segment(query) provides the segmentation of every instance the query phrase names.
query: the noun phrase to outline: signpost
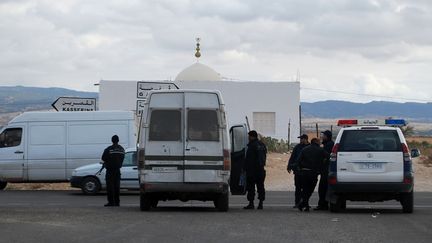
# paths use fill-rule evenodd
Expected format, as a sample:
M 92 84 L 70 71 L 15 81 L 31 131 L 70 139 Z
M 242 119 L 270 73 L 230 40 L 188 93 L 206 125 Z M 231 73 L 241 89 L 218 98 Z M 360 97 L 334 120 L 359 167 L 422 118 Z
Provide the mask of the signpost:
M 68 97 L 59 97 L 53 104 L 52 102 L 52 107 L 58 111 L 74 112 L 75 111 L 96 111 L 96 98 L 88 98 Z

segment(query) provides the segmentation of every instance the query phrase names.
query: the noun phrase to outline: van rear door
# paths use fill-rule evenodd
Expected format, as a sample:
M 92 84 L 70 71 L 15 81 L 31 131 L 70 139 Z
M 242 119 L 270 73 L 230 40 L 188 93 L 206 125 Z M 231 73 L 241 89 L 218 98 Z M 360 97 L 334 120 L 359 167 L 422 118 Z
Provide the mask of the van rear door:
M 183 182 L 184 153 L 184 137 L 183 130 L 184 124 L 183 105 L 184 101 L 183 93 L 159 93 L 151 96 L 148 110 L 146 116 L 145 142 L 145 162 L 144 166 L 146 183 L 156 183 L 160 182 L 167 183 L 179 183 Z
M 230 128 L 231 150 L 231 162 L 230 185 L 230 190 L 232 195 L 244 195 L 246 192 L 246 183 L 245 178 L 242 174 L 245 160 L 246 150 L 247 145 L 248 141 L 247 128 L 245 124 L 243 125 L 236 125 Z
M 185 92 L 185 113 L 186 117 L 185 142 L 184 181 L 185 183 L 192 182 L 208 183 L 223 182 L 224 177 L 221 172 L 224 170 L 223 143 L 226 127 L 222 126 L 222 118 L 219 98 L 217 94 L 213 93 L 205 93 Z
M 347 130 L 343 131 L 339 144 L 337 159 L 337 178 L 338 182 L 403 182 L 403 155 L 401 142 L 397 131 L 393 129 L 365 128 L 360 128 L 355 130 Z

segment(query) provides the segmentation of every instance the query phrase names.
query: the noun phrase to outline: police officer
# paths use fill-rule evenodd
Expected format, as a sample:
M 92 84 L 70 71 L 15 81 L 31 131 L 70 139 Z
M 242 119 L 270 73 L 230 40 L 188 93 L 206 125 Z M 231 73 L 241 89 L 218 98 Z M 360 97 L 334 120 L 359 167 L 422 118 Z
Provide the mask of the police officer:
M 105 207 L 116 206 L 120 206 L 120 201 L 119 197 L 120 191 L 120 177 L 121 179 L 120 169 L 122 166 L 125 154 L 125 150 L 122 146 L 118 144 L 119 142 L 119 138 L 117 135 L 113 135 L 111 140 L 113 144 L 105 149 L 102 156 L 103 165 L 106 169 L 106 178 L 105 176 L 106 181 L 107 195 L 108 203 L 104 205 Z
M 332 149 L 334 145 L 334 143 L 332 139 L 332 132 L 328 130 L 327 130 L 323 132 L 321 137 L 324 150 L 327 152 L 328 156 L 325 160 L 323 164 L 322 168 L 320 172 L 320 178 L 318 191 L 319 195 L 319 199 L 318 206 L 313 210 L 328 210 L 329 206 L 328 205 L 328 201 L 326 200 L 326 196 L 328 188 L 328 180 L 329 164 L 329 160 Z
M 298 137 L 299 139 L 300 137 L 300 143 L 298 144 L 294 147 L 288 162 L 288 163 L 287 169 L 288 173 L 294 172 L 295 197 L 295 203 L 294 208 L 297 208 L 299 203 L 300 203 L 301 193 L 300 177 L 297 172 L 298 171 L 298 167 L 297 162 L 300 156 L 302 150 L 309 145 L 308 136 L 309 135 L 304 134 Z
M 265 168 L 266 156 L 267 150 L 265 145 L 258 139 L 258 135 L 256 131 L 253 130 L 248 133 L 249 137 L 249 142 L 247 146 L 247 149 L 244 169 L 246 173 L 247 194 L 247 198 L 250 203 L 243 209 L 254 209 L 255 187 L 256 186 L 258 194 L 259 204 L 257 209 L 263 209 L 263 202 L 265 199 L 265 189 L 264 184 L 266 173 Z
M 320 145 L 320 141 L 317 137 L 311 140 L 311 144 L 303 149 L 300 154 L 298 161 L 298 164 L 301 183 L 301 199 L 298 208 L 301 211 L 309 211 L 310 207 L 309 204 L 309 200 L 314 190 L 318 180 L 318 175 L 322 167 L 322 164 L 328 155 Z

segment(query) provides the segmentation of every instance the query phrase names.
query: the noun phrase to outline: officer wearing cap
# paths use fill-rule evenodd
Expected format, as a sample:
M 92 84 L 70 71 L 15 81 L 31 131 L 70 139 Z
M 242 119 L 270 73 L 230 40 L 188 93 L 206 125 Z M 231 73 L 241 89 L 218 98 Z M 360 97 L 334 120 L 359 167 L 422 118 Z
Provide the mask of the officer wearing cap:
M 300 143 L 298 144 L 294 147 L 288 162 L 288 164 L 287 169 L 288 173 L 294 172 L 295 197 L 295 203 L 294 208 L 297 208 L 300 202 L 301 196 L 301 180 L 300 175 L 296 172 L 298 172 L 298 166 L 297 162 L 299 159 L 302 150 L 309 145 L 308 136 L 309 135 L 303 134 L 297 138 L 300 138 Z
M 120 182 L 121 176 L 120 169 L 122 166 L 125 154 L 125 150 L 119 143 L 119 138 L 117 135 L 113 135 L 111 140 L 113 144 L 105 149 L 102 156 L 103 165 L 106 169 L 106 183 L 107 197 L 108 203 L 103 206 L 107 207 L 116 206 L 120 206 L 120 201 L 119 197 L 120 191 Z
M 321 138 L 323 147 L 323 149 L 327 152 L 328 156 L 324 162 L 322 168 L 320 172 L 320 178 L 318 190 L 319 198 L 318 206 L 313 210 L 328 210 L 329 206 L 328 205 L 328 201 L 326 200 L 326 196 L 328 188 L 328 183 L 329 161 L 329 156 L 331 153 L 334 143 L 332 139 L 332 132 L 328 130 L 325 131 L 320 133 L 322 134 Z
M 263 143 L 258 139 L 258 135 L 256 131 L 253 130 L 248 133 L 249 137 L 249 142 L 247 146 L 247 149 L 244 167 L 246 174 L 247 200 L 248 198 L 249 204 L 243 208 L 246 209 L 254 209 L 255 187 L 256 186 L 258 194 L 259 204 L 257 209 L 263 209 L 263 202 L 265 199 L 265 189 L 264 184 L 265 180 L 266 172 L 264 168 L 266 163 L 266 157 L 267 149 L 264 143 Z

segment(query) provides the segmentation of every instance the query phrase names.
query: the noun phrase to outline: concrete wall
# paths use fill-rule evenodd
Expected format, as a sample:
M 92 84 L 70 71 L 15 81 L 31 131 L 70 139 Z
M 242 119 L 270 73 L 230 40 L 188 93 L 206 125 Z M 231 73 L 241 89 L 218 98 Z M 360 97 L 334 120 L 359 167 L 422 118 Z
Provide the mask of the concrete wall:
M 247 115 L 252 129 L 254 128 L 253 119 L 253 112 L 276 112 L 276 134 L 263 134 L 277 138 L 287 139 L 288 131 L 288 123 L 291 119 L 291 142 L 298 141 L 297 137 L 300 132 L 299 110 L 300 100 L 300 84 L 297 82 L 251 82 L 217 81 L 176 81 L 177 86 L 182 89 L 199 89 L 218 90 L 222 93 L 226 106 L 228 121 L 229 125 L 244 123 Z M 103 81 L 100 82 L 99 104 L 100 110 L 136 110 L 137 90 L 137 81 Z

